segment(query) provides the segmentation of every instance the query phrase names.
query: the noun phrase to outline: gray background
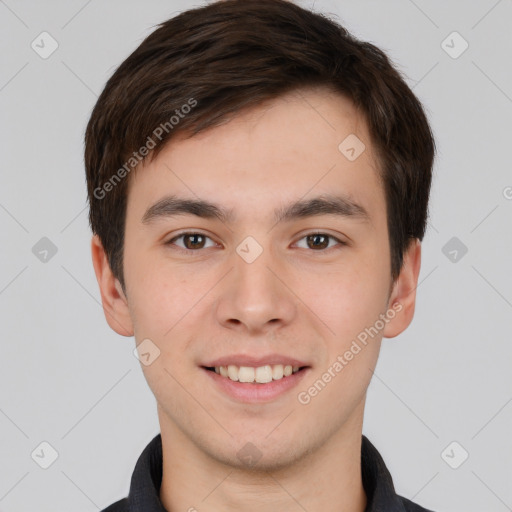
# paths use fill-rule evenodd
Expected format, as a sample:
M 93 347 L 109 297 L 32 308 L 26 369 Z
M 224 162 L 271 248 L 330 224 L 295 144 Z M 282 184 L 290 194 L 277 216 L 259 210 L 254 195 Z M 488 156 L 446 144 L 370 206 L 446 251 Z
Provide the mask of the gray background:
M 159 432 L 154 398 L 133 355 L 134 339 L 118 336 L 106 325 L 91 261 L 83 157 L 83 133 L 90 111 L 110 74 L 157 24 L 184 9 L 202 4 L 188 1 L 46 1 L 0 0 L 0 36 L 2 44 L 0 74 L 1 148 L 0 227 L 3 235 L 0 256 L 0 304 L 2 332 L 0 359 L 0 510 L 4 512 L 36 511 L 95 511 L 126 495 L 135 462 L 146 444 Z M 313 9 L 334 14 L 357 37 L 371 41 L 387 51 L 427 110 L 438 144 L 428 232 L 425 238 L 415 319 L 407 331 L 397 338 L 383 341 L 381 356 L 368 393 L 364 432 L 381 452 L 393 476 L 397 492 L 432 510 L 461 512 L 512 510 L 512 395 L 510 326 L 512 317 L 512 276 L 510 270 L 512 242 L 512 176 L 510 164 L 512 97 L 512 1 L 316 1 Z M 52 55 L 43 60 L 30 46 L 46 30 L 60 45 Z M 43 440 L 51 444 L 60 456 L 48 469 L 42 469 L 30 454 L 40 453 Z M 451 32 L 456 31 L 470 44 L 467 50 L 455 59 L 464 42 Z M 40 253 L 48 243 L 43 237 L 50 239 L 58 252 Z M 456 469 L 449 466 L 460 464 L 465 449 L 470 457 Z M 300 5 L 313 7 L 313 0 L 303 0 Z

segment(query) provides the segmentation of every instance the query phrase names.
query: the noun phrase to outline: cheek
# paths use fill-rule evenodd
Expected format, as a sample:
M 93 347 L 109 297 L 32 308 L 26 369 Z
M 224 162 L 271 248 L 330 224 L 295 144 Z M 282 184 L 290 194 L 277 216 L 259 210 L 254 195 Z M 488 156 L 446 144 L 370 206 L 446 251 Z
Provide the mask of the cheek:
M 346 415 L 356 407 L 366 391 L 377 363 L 382 337 L 382 330 L 375 331 L 375 326 L 383 309 L 387 288 L 386 276 L 376 268 L 371 269 L 360 260 L 359 266 L 345 269 L 336 273 L 326 273 L 321 280 L 322 287 L 303 289 L 302 293 L 308 297 L 308 304 L 323 322 L 318 325 L 327 325 L 329 329 L 322 327 L 325 337 L 325 359 L 322 360 L 307 386 L 302 390 L 315 397 L 315 413 L 323 415 L 326 423 L 332 422 L 334 416 L 339 421 L 346 421 Z
M 130 296 L 131 310 L 135 328 L 135 336 L 138 341 L 147 338 L 158 340 L 163 344 L 168 344 L 172 338 L 174 344 L 183 337 L 183 332 L 192 325 L 197 325 L 199 313 L 204 304 L 201 299 L 213 285 L 215 280 L 211 273 L 193 270 L 191 265 L 173 265 L 148 251 L 145 256 L 140 254 L 126 265 L 127 270 L 126 275 L 134 285 Z
M 298 277 L 297 282 L 297 295 L 303 299 L 306 306 L 315 313 L 315 318 L 319 319 L 321 329 L 325 331 L 327 339 L 335 339 L 338 346 L 348 343 L 364 329 L 374 324 L 383 310 L 387 296 L 388 276 L 381 268 L 370 261 L 366 262 L 361 258 L 354 258 L 354 264 L 347 263 L 342 269 L 326 269 L 305 280 Z

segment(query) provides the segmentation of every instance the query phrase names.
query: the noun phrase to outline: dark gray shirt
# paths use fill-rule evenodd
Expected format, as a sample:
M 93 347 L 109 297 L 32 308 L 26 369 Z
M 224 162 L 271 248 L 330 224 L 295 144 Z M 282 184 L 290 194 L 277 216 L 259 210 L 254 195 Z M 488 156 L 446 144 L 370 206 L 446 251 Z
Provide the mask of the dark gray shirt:
M 162 451 L 161 434 L 158 434 L 146 447 L 137 461 L 132 477 L 129 495 L 106 508 L 101 512 L 167 512 L 159 498 L 159 494 L 162 477 Z M 365 512 L 433 512 L 414 503 L 408 499 L 396 494 L 391 476 L 380 454 L 367 438 L 363 434 L 362 439 L 361 462 L 363 486 L 367 497 L 367 504 Z

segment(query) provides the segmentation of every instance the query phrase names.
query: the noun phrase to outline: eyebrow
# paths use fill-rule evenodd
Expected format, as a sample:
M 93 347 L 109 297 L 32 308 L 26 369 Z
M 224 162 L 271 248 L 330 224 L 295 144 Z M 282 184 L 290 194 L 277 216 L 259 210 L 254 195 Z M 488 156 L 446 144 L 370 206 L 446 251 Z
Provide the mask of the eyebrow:
M 371 223 L 370 215 L 364 207 L 345 196 L 341 195 L 324 194 L 307 200 L 301 199 L 274 210 L 274 222 L 280 223 L 302 218 L 325 215 L 335 215 Z M 183 198 L 175 196 L 165 196 L 147 209 L 142 218 L 142 224 L 149 224 L 161 218 L 167 218 L 182 215 L 194 215 L 201 218 L 210 219 L 217 219 L 226 224 L 231 223 L 235 220 L 234 211 L 204 200 Z

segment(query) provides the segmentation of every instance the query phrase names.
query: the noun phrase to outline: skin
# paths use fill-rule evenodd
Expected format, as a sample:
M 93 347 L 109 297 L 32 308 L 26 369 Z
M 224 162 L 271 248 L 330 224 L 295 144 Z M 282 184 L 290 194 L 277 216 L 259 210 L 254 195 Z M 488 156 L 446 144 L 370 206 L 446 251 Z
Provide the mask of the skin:
M 163 476 L 160 497 L 167 511 L 230 511 L 251 510 L 266 511 L 285 510 L 364 511 L 366 500 L 360 473 L 361 438 L 366 392 L 378 359 L 382 337 L 393 338 L 405 330 L 413 318 L 421 252 L 419 240 L 410 244 L 399 279 L 392 284 L 384 190 L 380 182 L 365 119 L 347 98 L 319 87 L 294 92 L 239 114 L 227 123 L 187 139 L 178 135 L 157 157 L 130 176 L 124 249 L 125 295 L 111 271 L 97 235 L 92 237 L 92 256 L 107 322 L 121 336 L 135 336 L 137 344 L 148 337 L 159 348 L 160 356 L 142 370 L 156 399 L 163 446 Z M 312 368 L 298 387 L 265 404 L 240 404 L 215 387 L 200 365 L 215 358 L 236 353 L 258 355 L 274 351 L 306 362 Z M 274 208 L 304 197 L 312 197 L 324 193 L 345 193 L 368 210 L 371 222 L 326 214 L 275 225 L 272 216 Z M 234 210 L 237 219 L 231 224 L 190 215 L 162 218 L 147 226 L 140 221 L 146 209 L 167 194 L 205 199 Z M 307 390 L 350 346 L 359 333 L 376 322 L 396 302 L 402 309 L 306 406 L 297 401 L 297 392 Z M 354 161 L 349 161 L 337 147 L 352 132 L 363 141 L 367 149 Z M 253 236 L 264 250 L 250 265 L 236 253 L 236 247 L 248 236 Z M 249 469 L 236 454 L 249 441 L 263 454 L 255 466 Z M 317 230 L 350 243 L 345 246 L 330 238 L 329 248 L 317 248 L 304 236 Z M 165 244 L 183 230 L 198 231 L 210 238 L 189 241 L 189 254 L 184 254 L 186 239 Z

